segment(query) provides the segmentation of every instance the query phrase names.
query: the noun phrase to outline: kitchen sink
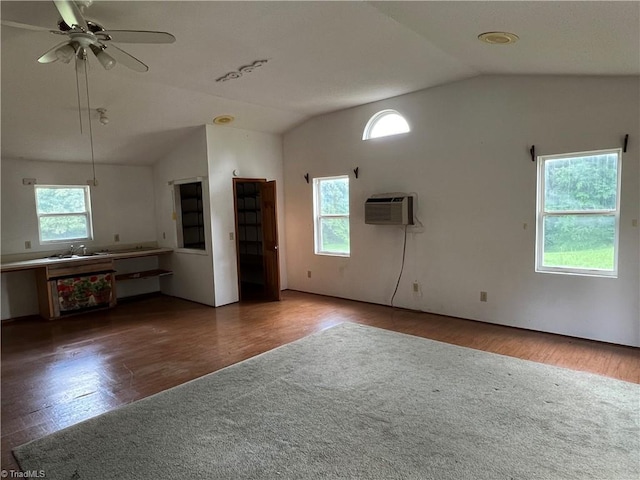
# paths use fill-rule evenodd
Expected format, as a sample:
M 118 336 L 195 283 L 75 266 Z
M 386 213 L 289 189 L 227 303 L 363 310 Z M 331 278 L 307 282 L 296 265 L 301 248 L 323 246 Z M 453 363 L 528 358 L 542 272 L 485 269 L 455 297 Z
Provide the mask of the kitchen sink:
M 56 254 L 49 256 L 43 258 L 48 259 L 69 259 L 89 257 L 103 255 L 108 254 L 105 252 L 90 252 L 92 253 L 87 252 L 89 253 L 77 254 Z

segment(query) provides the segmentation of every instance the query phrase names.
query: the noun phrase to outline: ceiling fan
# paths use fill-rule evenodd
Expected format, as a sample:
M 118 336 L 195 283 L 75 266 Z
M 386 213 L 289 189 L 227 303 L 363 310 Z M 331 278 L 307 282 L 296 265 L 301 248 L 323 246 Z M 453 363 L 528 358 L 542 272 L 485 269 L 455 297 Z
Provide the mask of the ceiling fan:
M 52 0 L 62 18 L 58 23 L 58 30 L 52 30 L 38 26 L 3 20 L 1 24 L 12 27 L 38 31 L 47 31 L 53 34 L 68 36 L 66 40 L 50 49 L 38 58 L 38 62 L 45 64 L 59 60 L 67 64 L 75 57 L 79 63 L 87 59 L 88 51 L 92 52 L 103 67 L 107 70 L 112 68 L 119 63 L 137 72 L 145 72 L 149 69 L 147 65 L 118 47 L 113 43 L 167 44 L 175 42 L 175 37 L 169 33 L 165 32 L 130 30 L 105 30 L 102 25 L 84 18 L 83 12 L 93 1 Z

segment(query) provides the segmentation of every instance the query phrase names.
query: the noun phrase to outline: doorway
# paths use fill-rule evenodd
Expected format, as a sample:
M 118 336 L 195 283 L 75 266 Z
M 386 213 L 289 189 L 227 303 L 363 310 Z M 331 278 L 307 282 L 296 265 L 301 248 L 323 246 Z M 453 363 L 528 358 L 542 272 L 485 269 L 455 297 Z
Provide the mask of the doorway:
M 241 179 L 233 178 L 233 185 L 236 232 L 236 242 L 239 300 L 250 300 L 276 301 L 280 300 L 280 282 L 277 219 L 276 182 L 263 179 Z

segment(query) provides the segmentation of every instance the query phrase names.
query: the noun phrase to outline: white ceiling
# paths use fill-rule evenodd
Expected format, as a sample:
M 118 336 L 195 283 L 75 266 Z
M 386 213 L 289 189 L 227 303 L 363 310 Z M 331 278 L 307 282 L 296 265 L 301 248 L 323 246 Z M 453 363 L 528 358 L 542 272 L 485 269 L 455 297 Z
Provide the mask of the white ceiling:
M 149 73 L 135 73 L 120 65 L 107 72 L 93 58 L 89 75 L 91 106 L 107 108 L 110 124 L 101 126 L 92 112 L 96 162 L 127 164 L 152 164 L 191 129 L 225 113 L 236 117 L 233 127 L 276 133 L 284 132 L 310 117 L 482 74 L 640 75 L 640 2 L 580 1 L 448 2 L 285 2 L 95 1 L 84 14 L 108 29 L 131 29 L 169 31 L 178 39 L 171 45 L 118 45 L 150 66 Z M 52 34 L 2 26 L 1 39 L 2 158 L 87 162 L 90 157 L 89 137 L 79 132 L 75 71 L 71 63 L 38 64 L 36 58 L 63 39 Z M 1 19 L 54 28 L 59 16 L 52 2 L 1 1 Z M 476 40 L 479 33 L 500 30 L 516 33 L 521 41 L 509 46 L 489 46 Z M 259 59 L 267 59 L 269 63 L 236 80 L 215 83 L 215 79 Z

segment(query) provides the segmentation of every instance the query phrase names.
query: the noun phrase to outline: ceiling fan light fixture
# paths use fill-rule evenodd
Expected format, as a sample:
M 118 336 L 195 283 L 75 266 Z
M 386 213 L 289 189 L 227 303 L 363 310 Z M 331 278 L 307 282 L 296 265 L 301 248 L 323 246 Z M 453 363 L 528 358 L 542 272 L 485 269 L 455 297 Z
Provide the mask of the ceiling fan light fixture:
M 104 49 L 99 47 L 95 45 L 89 45 L 92 51 L 105 70 L 109 70 L 113 68 L 116 64 L 116 60 L 110 55 L 104 51 Z
M 74 47 L 70 44 L 66 44 L 61 47 L 57 49 L 55 53 L 57 58 L 64 63 L 67 64 L 72 60 L 76 52 Z
M 486 32 L 481 34 L 477 38 L 481 41 L 493 45 L 504 45 L 516 43 L 520 39 L 516 34 L 508 32 Z

